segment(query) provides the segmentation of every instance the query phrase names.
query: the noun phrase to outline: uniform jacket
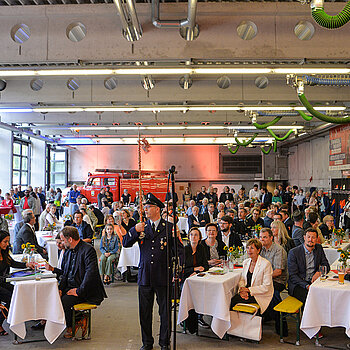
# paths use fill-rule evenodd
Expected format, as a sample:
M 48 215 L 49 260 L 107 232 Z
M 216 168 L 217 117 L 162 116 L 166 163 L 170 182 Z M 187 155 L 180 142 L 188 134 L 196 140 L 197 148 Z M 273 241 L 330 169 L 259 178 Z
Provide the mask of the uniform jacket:
M 270 262 L 264 258 L 259 255 L 253 272 L 251 284 L 249 288 L 251 296 L 254 296 L 261 309 L 261 314 L 266 310 L 270 303 L 274 292 L 272 276 L 273 271 Z M 247 280 L 246 276 L 251 262 L 251 257 L 243 261 L 243 268 L 239 284 L 239 286 L 246 286 Z
M 298 285 L 304 289 L 310 283 L 305 280 L 306 276 L 306 262 L 304 244 L 302 244 L 290 250 L 288 256 L 288 271 L 289 275 L 288 286 L 289 294 L 293 295 L 294 288 Z M 327 271 L 330 271 L 330 266 L 323 249 L 320 244 L 316 244 L 314 250 L 313 249 L 315 267 L 314 271 L 315 273 L 319 270 L 319 266 L 327 266 Z
M 161 218 L 155 233 L 154 234 L 149 220 L 147 220 L 144 230 L 145 236 L 141 241 L 139 238 L 140 233 L 136 231 L 135 227 L 131 228 L 129 232 L 123 237 L 123 247 L 131 247 L 134 243 L 138 242 L 140 249 L 140 258 L 138 276 L 138 285 L 155 287 L 160 286 L 167 286 L 167 268 L 168 264 L 167 259 L 167 247 L 166 226 L 168 225 L 170 233 L 172 229 L 172 224 L 162 219 Z M 178 254 L 180 261 L 180 265 L 183 266 L 184 256 L 184 249 L 182 243 L 177 239 L 178 249 Z M 174 257 L 174 250 L 170 241 L 170 254 Z
M 85 299 L 85 300 L 99 305 L 107 296 L 104 289 L 99 273 L 97 257 L 95 250 L 91 245 L 81 240 L 80 241 L 75 248 L 77 256 L 76 257 L 76 261 L 73 273 L 76 282 L 78 286 L 77 291 L 78 296 Z M 59 283 L 59 289 L 66 292 L 67 286 L 67 282 L 69 271 L 69 264 L 73 250 L 70 249 L 65 251 L 62 263 L 62 274 Z

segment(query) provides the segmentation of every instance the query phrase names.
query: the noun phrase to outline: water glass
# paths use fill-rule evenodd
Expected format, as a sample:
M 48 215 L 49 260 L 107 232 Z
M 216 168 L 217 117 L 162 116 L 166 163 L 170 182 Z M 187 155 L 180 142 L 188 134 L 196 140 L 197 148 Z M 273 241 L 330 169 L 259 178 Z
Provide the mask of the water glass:
M 321 281 L 325 281 L 326 279 L 327 271 L 327 267 L 322 265 L 322 266 L 319 267 L 319 271 L 321 275 L 320 274 L 320 279 Z

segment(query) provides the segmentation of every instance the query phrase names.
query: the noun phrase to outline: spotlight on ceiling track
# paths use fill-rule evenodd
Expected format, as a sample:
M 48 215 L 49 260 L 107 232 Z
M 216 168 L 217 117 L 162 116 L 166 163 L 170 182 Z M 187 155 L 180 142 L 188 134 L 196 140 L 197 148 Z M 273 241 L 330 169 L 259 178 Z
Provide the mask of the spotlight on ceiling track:
M 0 91 L 2 91 L 6 89 L 7 84 L 5 80 L 1 79 L 0 80 Z
M 155 82 L 152 78 L 151 76 L 145 76 L 141 81 L 141 83 L 142 87 L 146 90 L 150 90 L 154 88 L 155 86 Z

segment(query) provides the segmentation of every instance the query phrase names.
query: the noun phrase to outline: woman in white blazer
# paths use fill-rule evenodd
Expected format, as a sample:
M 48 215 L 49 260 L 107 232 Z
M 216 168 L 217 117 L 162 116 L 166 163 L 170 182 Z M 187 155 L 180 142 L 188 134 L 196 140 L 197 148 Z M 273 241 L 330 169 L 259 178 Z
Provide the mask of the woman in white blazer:
M 261 242 L 256 239 L 250 239 L 248 242 L 246 247 L 249 258 L 243 261 L 243 268 L 239 284 L 239 291 L 232 299 L 231 304 L 231 308 L 238 303 L 257 303 L 260 307 L 261 314 L 266 310 L 270 303 L 274 292 L 272 277 L 273 270 L 269 261 L 259 255 L 262 247 Z

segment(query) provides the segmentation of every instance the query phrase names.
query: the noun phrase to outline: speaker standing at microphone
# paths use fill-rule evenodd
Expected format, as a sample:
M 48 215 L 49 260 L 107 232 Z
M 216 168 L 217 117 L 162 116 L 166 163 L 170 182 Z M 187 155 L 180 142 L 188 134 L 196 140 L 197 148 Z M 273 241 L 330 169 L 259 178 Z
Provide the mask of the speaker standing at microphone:
M 160 329 L 159 344 L 162 350 L 168 350 L 170 342 L 171 329 L 168 329 L 167 285 L 168 273 L 168 265 L 166 249 L 167 244 L 170 244 L 170 251 L 172 256 L 174 254 L 172 245 L 173 239 L 169 243 L 166 234 L 166 226 L 169 225 L 169 232 L 172 232 L 173 224 L 161 218 L 161 211 L 164 207 L 163 203 L 151 193 L 146 194 L 146 202 L 144 208 L 147 219 L 147 223 L 141 222 L 135 225 L 123 238 L 123 247 L 131 247 L 135 242 L 139 242 L 140 252 L 140 259 L 138 277 L 139 315 L 143 345 L 139 350 L 152 350 L 154 342 L 152 334 L 152 319 L 154 296 L 156 293 L 160 317 Z M 178 253 L 181 266 L 184 260 L 184 249 L 182 244 L 177 237 Z

